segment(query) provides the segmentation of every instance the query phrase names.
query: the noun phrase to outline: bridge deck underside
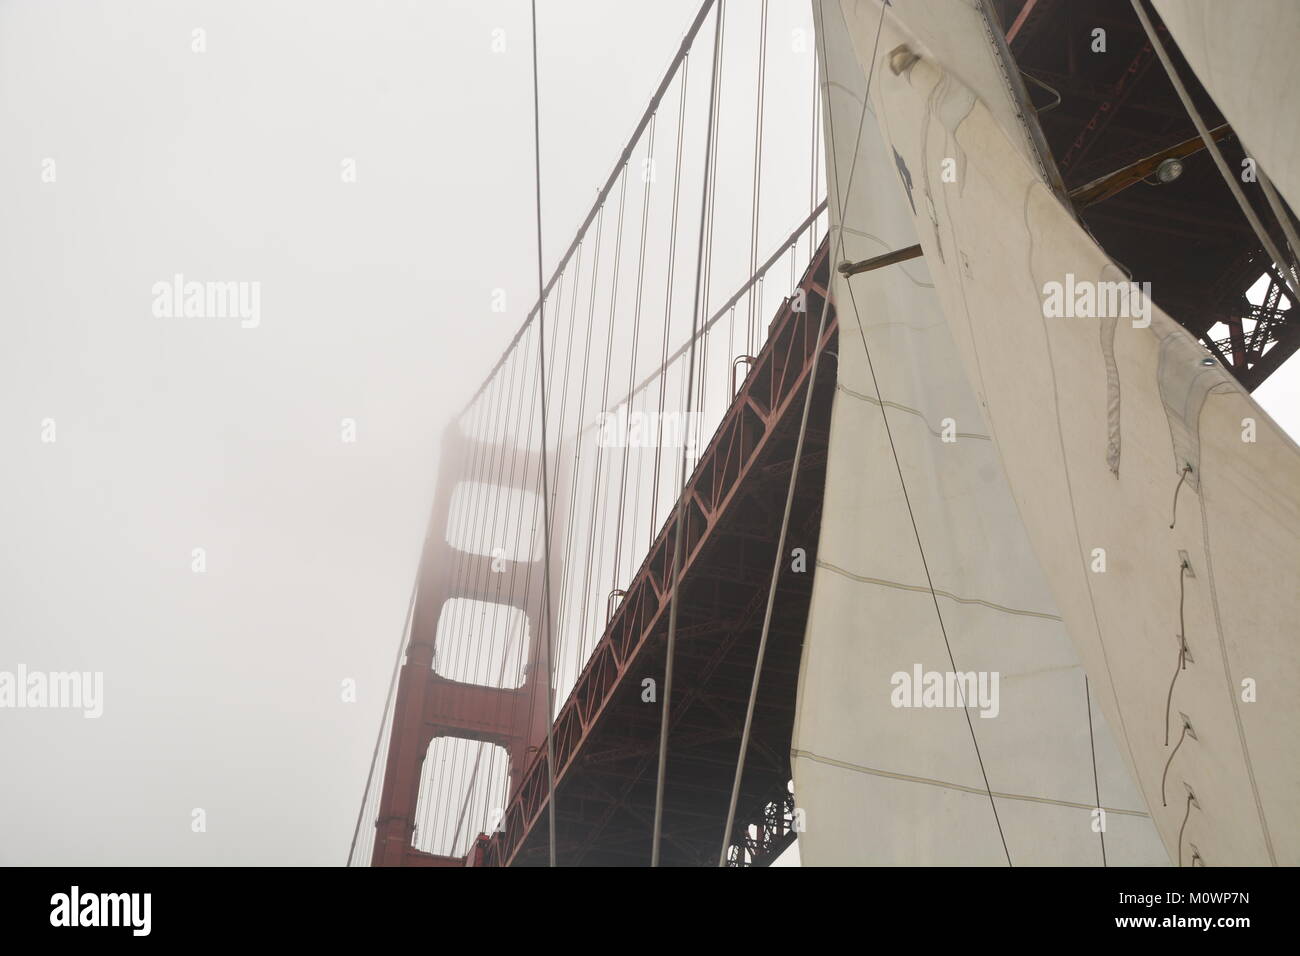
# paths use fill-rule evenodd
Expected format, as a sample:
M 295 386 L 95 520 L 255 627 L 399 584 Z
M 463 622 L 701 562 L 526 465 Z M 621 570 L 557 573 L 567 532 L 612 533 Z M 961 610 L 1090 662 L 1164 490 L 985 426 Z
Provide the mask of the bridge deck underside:
M 663 865 L 716 865 L 757 652 L 825 288 L 827 258 L 824 244 L 801 283 L 808 292 L 807 312 L 795 313 L 787 305 L 772 323 L 769 340 L 696 469 L 686 494 L 686 555 L 680 589 L 661 851 Z M 671 515 L 556 722 L 557 862 L 561 865 L 646 865 L 650 860 L 668 622 L 673 519 Z M 764 809 L 788 797 L 789 753 L 802 642 L 813 581 L 835 372 L 834 358 L 822 361 L 812 402 L 736 818 L 736 833 L 773 815 Z M 506 812 L 506 832 L 491 840 L 488 861 L 510 865 L 543 865 L 548 861 L 544 760 L 539 753 Z M 833 350 L 836 330 L 832 310 L 821 342 Z M 657 700 L 648 702 L 645 679 L 653 679 Z M 795 571 L 795 548 L 803 549 L 805 562 Z

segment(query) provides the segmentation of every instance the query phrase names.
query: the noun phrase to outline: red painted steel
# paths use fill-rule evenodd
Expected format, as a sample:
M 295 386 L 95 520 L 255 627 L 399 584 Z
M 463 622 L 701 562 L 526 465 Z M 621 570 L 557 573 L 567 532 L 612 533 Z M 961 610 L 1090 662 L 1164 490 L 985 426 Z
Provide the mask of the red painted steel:
M 438 619 L 446 601 L 455 596 L 503 602 L 499 585 L 490 593 L 481 582 L 494 583 L 510 575 L 486 573 L 491 558 L 459 552 L 446 541 L 452 495 L 476 455 L 512 456 L 515 475 L 536 476 L 536 453 L 480 445 L 452 429 L 444 439 L 434 512 L 426 543 L 410 643 L 400 675 L 372 864 L 440 866 L 509 865 L 545 812 L 549 792 L 544 751 L 546 693 L 540 679 L 546 672 L 544 645 L 532 642 L 525 684 L 516 690 L 462 684 L 436 674 L 432 666 Z M 769 327 L 769 337 L 694 472 L 680 501 L 686 506 L 683 579 L 705 573 L 696 567 L 703 551 L 715 545 L 720 522 L 743 505 L 752 509 L 755 492 L 788 480 L 789 461 L 774 460 L 772 438 L 780 428 L 788 439 L 808 377 L 829 270 L 825 241 L 799 283 L 806 292 L 807 312 L 794 312 L 788 299 Z M 599 763 L 628 758 L 626 745 L 594 754 L 584 751 L 617 689 L 633 678 L 629 670 L 653 633 L 662 633 L 670 596 L 671 536 L 676 514 L 671 512 L 554 723 L 556 786 L 566 783 L 583 755 Z M 486 741 L 503 746 L 510 754 L 511 787 L 501 831 L 492 837 L 479 835 L 466 858 L 438 857 L 412 848 L 422 762 L 433 738 L 446 735 Z M 751 569 L 733 569 L 745 579 L 744 605 L 728 615 L 685 617 L 679 636 L 687 647 L 694 638 L 721 637 L 696 672 L 704 679 L 731 663 L 741 637 L 757 629 L 766 596 L 765 578 Z M 543 574 L 539 560 L 510 568 L 530 579 L 529 598 L 517 607 L 528 615 L 530 634 L 538 634 Z M 715 728 L 690 731 L 689 744 L 728 743 L 740 735 L 730 715 Z M 780 792 L 747 793 L 745 803 L 761 826 L 766 805 L 784 800 L 784 766 L 780 766 Z M 619 804 L 615 793 L 613 808 L 597 812 L 585 842 L 589 851 Z M 644 763 L 653 759 L 658 740 L 649 734 L 631 745 L 631 755 Z M 689 685 L 673 706 L 674 717 L 702 697 Z M 769 769 L 784 763 L 760 738 L 754 742 Z M 836 325 L 832 308 L 820 346 L 834 339 Z M 459 562 L 467 562 L 481 573 L 452 575 Z M 822 373 L 833 383 L 834 364 L 828 359 Z M 824 451 L 813 449 L 814 467 L 824 462 Z M 754 534 L 759 548 L 769 546 L 765 535 Z M 636 781 L 616 786 L 626 796 Z M 770 549 L 757 564 L 771 565 Z M 645 816 L 625 803 L 622 810 Z M 711 823 L 721 832 L 722 818 Z M 719 707 L 705 699 L 700 706 Z
M 400 673 L 371 865 L 466 865 L 463 858 L 438 857 L 412 847 L 422 767 L 430 744 L 436 737 L 454 737 L 497 744 L 508 752 L 511 781 L 519 781 L 528 759 L 544 744 L 547 718 L 546 650 L 540 627 L 544 590 L 543 560 L 515 561 L 460 550 L 447 541 L 453 496 L 458 485 L 470 480 L 472 462 L 489 461 L 498 466 L 493 481 L 501 489 L 533 492 L 540 462 L 536 452 L 483 443 L 468 436 L 454 423 L 443 436 L 433 514 L 426 538 L 410 639 Z M 433 666 L 439 621 L 449 600 L 458 598 L 512 606 L 527 616 L 529 641 L 524 681 L 517 689 L 462 683 L 438 674 Z M 557 581 L 558 567 L 552 567 L 552 579 Z

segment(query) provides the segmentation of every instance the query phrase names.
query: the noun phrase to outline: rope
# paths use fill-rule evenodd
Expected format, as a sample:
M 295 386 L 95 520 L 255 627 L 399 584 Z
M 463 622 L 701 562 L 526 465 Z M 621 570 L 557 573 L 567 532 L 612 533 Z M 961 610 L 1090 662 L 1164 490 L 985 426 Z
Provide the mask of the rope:
M 1185 481 L 1187 476 L 1192 470 L 1191 464 L 1185 464 L 1174 492 L 1171 514 L 1171 522 L 1169 526 L 1171 530 L 1175 527 L 1176 521 L 1176 511 L 1178 496 L 1182 486 Z
M 1165 735 L 1164 746 L 1169 746 L 1169 726 L 1171 710 L 1172 695 L 1179 673 L 1186 668 L 1186 655 L 1187 647 L 1185 637 L 1184 610 L 1185 587 L 1186 573 L 1191 569 L 1187 561 L 1183 560 L 1180 566 L 1179 587 L 1180 592 L 1179 611 L 1180 624 L 1178 633 L 1179 647 L 1178 663 L 1168 691 L 1165 715 Z
M 686 469 L 689 443 L 683 442 L 681 461 L 681 492 L 677 505 L 666 659 L 661 720 L 652 843 L 652 867 L 659 866 L 670 707 L 684 530 L 685 492 L 689 475 Z M 696 280 L 692 321 L 692 343 L 688 376 L 694 375 L 694 343 L 702 306 L 700 295 L 704 264 L 705 224 L 710 192 L 708 170 L 712 160 L 714 140 L 712 133 L 715 117 L 716 97 L 720 83 L 719 59 L 722 37 L 722 10 L 726 0 L 718 0 L 715 24 L 712 77 L 710 92 L 708 134 L 706 140 L 704 187 L 702 193 Z M 688 377 L 686 408 L 686 421 L 690 422 L 691 400 L 691 384 Z
M 1194 799 L 1194 795 L 1189 789 L 1186 806 L 1185 815 L 1179 830 L 1178 843 L 1178 864 L 1181 869 L 1182 866 L 1182 846 L 1185 829 L 1190 816 L 1190 812 Z
M 882 396 L 851 283 L 846 283 L 876 395 L 882 415 L 882 419 L 917 545 L 948 656 L 954 672 L 958 670 L 949 640 L 921 539 L 889 423 Z M 1013 865 L 987 774 L 969 710 L 963 705 L 963 710 L 989 799 L 990 805 L 1009 866 Z M 830 156 L 835 155 L 833 123 L 827 122 Z M 850 171 L 849 185 L 851 183 L 861 139 L 860 130 Z M 862 114 L 864 118 L 870 100 L 864 93 Z M 870 77 L 874 71 L 875 52 L 873 50 L 872 73 L 868 74 L 868 94 Z M 842 215 L 839 242 L 842 247 L 843 228 Z M 837 201 L 842 209 L 843 204 L 837 187 Z M 886 5 L 882 4 L 881 19 L 883 20 Z M 876 44 L 878 48 L 880 31 L 878 27 Z M 825 62 L 825 52 L 823 48 L 822 55 Z M 832 261 L 839 260 L 837 255 Z
M 1166 795 L 1166 785 L 1168 772 L 1174 758 L 1179 749 L 1186 738 L 1189 729 L 1188 724 L 1184 722 L 1182 734 L 1170 754 L 1165 765 L 1162 775 L 1161 796 L 1162 794 L 1162 807 L 1167 806 Z

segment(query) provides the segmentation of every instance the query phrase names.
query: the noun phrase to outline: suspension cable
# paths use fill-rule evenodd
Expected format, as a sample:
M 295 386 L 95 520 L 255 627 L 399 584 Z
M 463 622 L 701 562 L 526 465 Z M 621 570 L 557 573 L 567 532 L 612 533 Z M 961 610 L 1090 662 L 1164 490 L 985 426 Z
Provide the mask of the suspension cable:
M 751 276 L 755 272 L 757 264 L 760 212 L 766 66 L 768 11 L 768 0 L 762 0 L 760 15 L 760 29 L 755 124 L 753 178 L 752 183 L 750 248 L 749 269 Z M 748 320 L 745 354 L 754 354 L 758 311 L 762 309 L 762 286 L 761 282 L 749 297 Z
M 672 578 L 659 747 L 652 843 L 652 867 L 659 866 L 672 681 L 684 533 L 685 493 L 688 480 L 687 459 L 689 443 L 683 442 L 680 481 L 681 492 L 676 507 L 676 526 L 671 574 Z M 695 331 L 699 324 L 701 309 L 700 290 L 705 242 L 705 221 L 710 190 L 708 173 L 714 144 L 712 132 L 715 116 L 716 97 L 720 83 L 719 58 L 722 37 L 721 20 L 725 0 L 717 0 L 708 129 L 706 140 L 704 185 L 702 195 L 694 302 L 691 355 L 688 363 L 688 381 L 685 420 L 690 421 L 692 391 L 689 379 L 694 373 Z
M 674 176 L 671 211 L 661 358 L 659 370 L 659 383 L 658 420 L 662 422 L 665 407 L 669 341 L 670 337 L 676 250 L 677 242 L 681 170 L 688 83 L 689 61 L 688 57 L 683 61 L 675 153 Z M 662 442 L 655 442 L 655 448 L 653 489 L 650 505 L 650 541 L 646 547 L 652 546 L 657 524 L 657 508 L 659 495 Z M 683 427 L 688 428 L 690 422 L 686 422 Z
M 635 146 L 671 82 L 681 61 L 691 46 L 714 0 L 704 0 L 684 37 L 677 53 L 669 64 L 661 81 L 606 181 L 597 194 L 596 199 L 545 287 L 547 292 L 556 281 L 614 187 Z M 535 304 L 479 388 L 465 405 L 466 409 L 478 398 L 486 384 L 505 363 L 510 353 L 522 338 L 537 312 L 539 305 Z
M 543 519 L 543 611 L 541 624 L 544 630 L 547 663 L 546 684 L 547 696 L 546 733 L 548 784 L 549 866 L 556 866 L 556 831 L 553 727 L 554 705 L 554 672 L 551 649 L 550 542 L 550 504 L 547 460 L 548 456 L 544 302 L 545 294 L 543 275 L 540 164 L 539 93 L 538 85 L 536 0 L 531 0 L 534 113 L 534 133 L 537 246 L 539 361 L 539 392 L 541 408 L 541 447 L 540 451 Z

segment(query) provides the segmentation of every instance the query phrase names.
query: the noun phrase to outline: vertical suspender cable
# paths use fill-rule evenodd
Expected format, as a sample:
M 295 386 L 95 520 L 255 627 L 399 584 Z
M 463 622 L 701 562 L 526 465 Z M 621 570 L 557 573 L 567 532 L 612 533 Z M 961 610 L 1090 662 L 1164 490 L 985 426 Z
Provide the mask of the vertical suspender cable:
M 768 0 L 763 0 L 760 15 L 760 31 L 756 102 L 750 245 L 749 273 L 752 277 L 757 270 L 762 159 L 768 8 Z M 762 279 L 751 290 L 749 297 L 745 355 L 755 355 L 758 349 L 757 316 L 762 307 Z
M 672 676 L 684 534 L 685 490 L 689 477 L 687 470 L 688 443 L 683 442 L 681 461 L 681 489 L 676 510 L 671 592 L 659 746 L 652 844 L 652 868 L 659 865 L 671 696 Z M 721 40 L 721 15 L 725 0 L 718 0 L 715 22 L 715 34 L 704 169 L 690 355 L 688 362 L 688 381 L 685 420 L 690 421 L 692 385 L 689 379 L 694 374 L 696 337 L 701 314 L 700 290 L 705 240 L 705 220 L 708 207 L 709 189 L 708 171 L 712 160 L 714 111 L 720 78 L 718 69 Z
M 653 179 L 655 115 L 652 115 L 648 131 L 646 163 L 643 167 L 644 187 L 632 332 L 629 366 L 627 406 L 629 421 L 633 414 L 635 395 L 634 387 L 641 315 L 646 246 L 648 230 L 650 196 Z M 620 582 L 621 560 L 628 469 L 633 449 L 625 434 L 619 437 L 623 448 L 619 488 L 618 508 L 615 514 L 615 532 L 611 589 L 617 588 Z M 635 511 L 632 519 L 635 525 Z
M 540 454 L 543 514 L 543 568 L 544 584 L 542 626 L 544 631 L 547 660 L 546 686 L 547 694 L 546 733 L 546 752 L 548 779 L 549 865 L 556 866 L 556 834 L 553 723 L 554 710 L 553 665 L 551 652 L 550 601 L 550 517 L 547 465 L 548 452 L 546 395 L 544 293 L 540 183 L 540 147 L 536 9 L 536 0 L 531 2 L 534 111 L 534 137 L 537 246 L 539 357 L 539 395 L 541 407 L 541 445 Z
M 661 357 L 659 371 L 658 422 L 662 423 L 665 407 L 669 343 L 673 302 L 673 294 L 682 159 L 689 64 L 689 54 L 683 61 L 676 140 L 674 176 L 671 213 Z M 647 544 L 647 551 L 652 546 L 657 530 L 657 509 L 660 486 L 660 473 L 662 441 L 656 441 L 655 448 L 653 487 L 650 504 L 649 540 Z M 684 442 L 688 423 L 684 422 L 682 434 Z
M 818 163 L 818 137 L 820 113 L 820 96 L 819 69 L 815 43 L 813 53 L 813 82 L 812 113 L 810 159 L 810 210 L 815 212 L 817 205 Z M 817 246 L 816 225 L 815 220 L 809 227 L 809 261 L 815 256 Z
M 708 196 L 707 225 L 704 253 L 703 281 L 701 285 L 701 307 L 706 312 L 711 299 L 711 274 L 713 254 L 713 231 L 717 192 L 716 187 L 718 156 L 716 151 L 706 172 Z M 710 364 L 709 355 L 710 323 L 706 322 L 701 332 L 700 355 L 699 398 L 693 445 L 697 462 L 707 437 L 704 431 L 704 422 L 708 412 L 708 396 L 707 387 Z M 718 49 L 717 63 L 715 69 L 719 76 L 712 122 L 709 126 L 705 136 L 712 136 L 716 142 L 720 142 L 720 123 L 722 100 L 721 75 L 725 53 L 725 45 Z M 725 11 L 719 11 L 717 29 L 720 33 L 725 31 Z M 729 360 L 730 351 L 729 346 L 724 358 L 724 363 Z M 683 375 L 683 382 L 689 383 L 689 375 Z

